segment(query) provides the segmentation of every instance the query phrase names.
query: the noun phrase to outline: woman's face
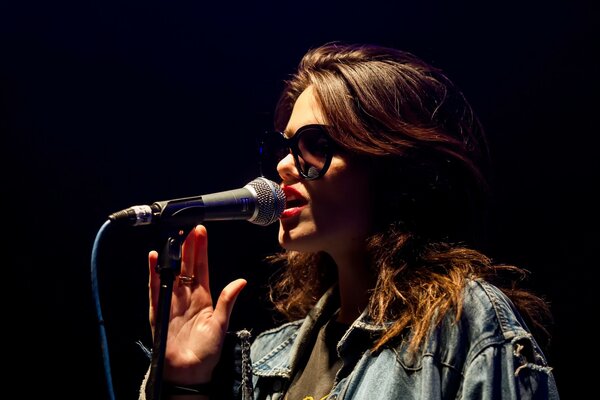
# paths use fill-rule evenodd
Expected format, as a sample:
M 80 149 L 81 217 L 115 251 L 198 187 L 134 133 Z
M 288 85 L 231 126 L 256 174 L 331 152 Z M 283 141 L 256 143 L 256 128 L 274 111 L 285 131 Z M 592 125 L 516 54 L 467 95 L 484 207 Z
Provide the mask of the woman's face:
M 324 251 L 335 257 L 355 252 L 364 246 L 364 241 L 370 229 L 372 207 L 369 198 L 368 175 L 366 170 L 343 154 L 334 153 L 330 166 L 324 176 L 315 180 L 302 180 L 294 163 L 293 157 L 290 153 L 280 161 L 277 168 L 283 182 L 282 186 L 287 198 L 287 207 L 280 219 L 279 242 L 285 249 L 306 252 Z M 311 86 L 298 97 L 285 130 L 286 136 L 292 137 L 299 128 L 309 124 L 325 124 L 322 111 L 315 98 Z

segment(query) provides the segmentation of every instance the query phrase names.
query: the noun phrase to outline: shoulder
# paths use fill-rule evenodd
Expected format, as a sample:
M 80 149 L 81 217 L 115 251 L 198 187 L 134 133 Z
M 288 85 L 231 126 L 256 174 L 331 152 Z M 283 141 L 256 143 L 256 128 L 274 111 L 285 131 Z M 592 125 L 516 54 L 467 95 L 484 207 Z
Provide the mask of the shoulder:
M 461 312 L 461 325 L 472 333 L 482 335 L 486 334 L 497 336 L 505 340 L 510 340 L 516 336 L 529 331 L 519 312 L 506 294 L 498 287 L 484 280 L 469 280 L 464 290 L 463 301 Z
M 519 312 L 506 294 L 498 287 L 486 281 L 480 280 L 470 280 L 464 288 L 461 308 L 445 315 L 437 326 L 432 326 L 431 330 L 425 345 L 425 353 L 455 365 L 469 362 L 487 349 L 492 348 L 502 348 L 524 339 L 531 341 L 534 347 L 538 347 Z
M 465 397 L 475 398 L 481 389 L 482 381 L 488 382 L 484 384 L 492 393 L 494 386 L 521 390 L 521 395 L 528 392 L 531 399 L 539 394 L 542 398 L 558 398 L 552 371 L 542 351 L 519 312 L 510 299 L 500 288 L 482 280 L 472 280 L 465 288 L 461 318 L 453 324 L 446 319 L 441 329 L 452 333 L 445 338 L 452 340 L 446 343 L 447 347 L 458 351 L 446 353 L 444 359 L 463 373 L 463 393 Z M 503 376 L 504 371 L 512 371 L 510 375 Z M 463 352 L 459 349 L 464 345 Z M 518 394 L 514 393 L 515 399 Z
M 470 280 L 464 287 L 460 309 L 454 309 L 443 316 L 439 324 L 432 324 L 421 349 L 416 355 L 407 350 L 407 341 L 401 341 L 396 347 L 392 348 L 401 371 L 417 372 L 422 379 L 429 377 L 443 377 L 441 382 L 431 382 L 442 386 L 447 393 L 461 393 L 456 397 L 481 399 L 482 393 L 496 394 L 501 393 L 509 398 L 520 398 L 519 393 L 527 398 L 557 398 L 554 379 L 544 355 L 520 314 L 510 299 L 500 288 L 482 280 Z

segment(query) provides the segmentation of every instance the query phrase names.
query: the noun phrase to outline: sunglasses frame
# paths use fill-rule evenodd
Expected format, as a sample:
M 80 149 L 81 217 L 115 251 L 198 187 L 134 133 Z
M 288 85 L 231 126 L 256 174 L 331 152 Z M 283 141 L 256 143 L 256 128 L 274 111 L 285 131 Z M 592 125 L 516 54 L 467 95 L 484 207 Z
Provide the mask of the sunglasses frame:
M 267 136 L 272 136 L 277 133 L 280 141 L 282 141 L 282 148 L 287 147 L 290 151 L 294 159 L 295 166 L 300 176 L 305 180 L 315 180 L 320 178 L 325 175 L 331 163 L 334 153 L 335 143 L 327 132 L 325 125 L 317 124 L 308 124 L 299 128 L 291 138 L 286 137 L 284 133 L 280 131 L 269 131 L 265 132 L 265 137 L 261 140 L 259 149 L 261 164 L 261 174 L 263 174 L 262 167 L 264 145 Z M 315 129 L 318 130 L 327 141 L 327 150 L 325 156 L 323 167 L 321 167 L 317 175 L 309 175 L 303 170 L 300 158 L 307 164 L 312 166 L 311 164 L 307 163 L 302 156 L 299 146 L 299 144 L 302 134 Z

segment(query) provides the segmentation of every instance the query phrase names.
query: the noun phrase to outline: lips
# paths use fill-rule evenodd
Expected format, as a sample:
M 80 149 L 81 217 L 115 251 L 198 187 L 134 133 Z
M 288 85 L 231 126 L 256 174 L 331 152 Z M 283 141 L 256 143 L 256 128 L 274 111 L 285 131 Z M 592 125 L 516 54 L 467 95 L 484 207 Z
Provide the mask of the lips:
M 283 218 L 290 217 L 298 213 L 308 204 L 308 200 L 297 190 L 289 186 L 283 186 L 282 189 L 285 194 L 286 200 L 286 204 L 285 209 L 281 217 Z

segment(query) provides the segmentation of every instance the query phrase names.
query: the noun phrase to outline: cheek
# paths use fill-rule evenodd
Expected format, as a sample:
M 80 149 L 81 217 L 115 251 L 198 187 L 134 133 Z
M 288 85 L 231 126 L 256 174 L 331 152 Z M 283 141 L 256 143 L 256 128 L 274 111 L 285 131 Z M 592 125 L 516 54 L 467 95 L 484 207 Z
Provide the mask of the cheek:
M 318 199 L 313 208 L 315 223 L 320 226 L 323 222 L 329 224 L 334 223 L 338 225 L 351 226 L 361 226 L 366 224 L 369 219 L 370 213 L 370 208 L 367 202 L 362 199 L 362 193 L 357 193 L 353 190 L 347 191 L 339 191 L 326 198 Z
M 370 227 L 371 221 L 372 209 L 366 177 L 345 170 L 337 174 L 331 176 L 331 184 L 327 186 L 327 191 L 321 191 L 312 198 L 313 202 L 313 206 L 312 210 L 315 223 L 320 231 L 343 228 L 351 231 L 355 234 L 365 234 Z

